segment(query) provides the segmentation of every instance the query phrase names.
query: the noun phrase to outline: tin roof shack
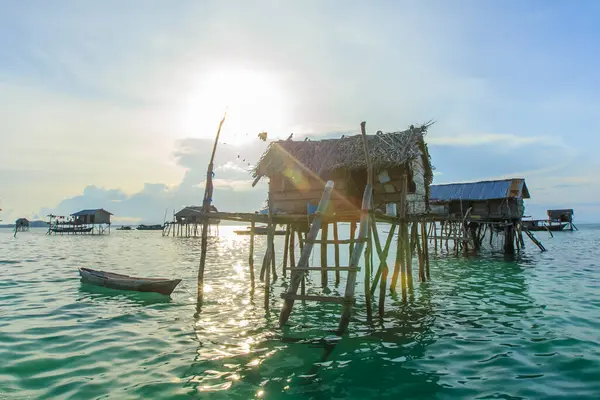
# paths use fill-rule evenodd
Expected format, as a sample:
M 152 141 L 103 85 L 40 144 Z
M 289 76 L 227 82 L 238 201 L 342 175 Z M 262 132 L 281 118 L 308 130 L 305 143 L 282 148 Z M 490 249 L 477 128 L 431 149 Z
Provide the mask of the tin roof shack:
M 563 223 L 568 223 L 569 227 L 569 230 L 577 229 L 573 223 L 573 219 L 574 211 L 573 209 L 557 209 L 553 210 L 547 210 L 548 219 L 550 223 L 554 222 Z
M 76 225 L 86 225 L 105 224 L 110 225 L 111 223 L 110 219 L 113 214 L 103 209 L 87 209 L 71 214 L 74 219 Z
M 432 185 L 430 199 L 432 213 L 446 217 L 461 218 L 469 213 L 469 217 L 489 220 L 502 220 L 521 219 L 524 214 L 524 205 L 523 200 L 531 197 L 524 179 L 514 178 L 503 180 L 445 184 L 441 185 Z
M 269 177 L 269 189 L 274 211 L 278 213 L 297 214 L 307 214 L 315 210 L 323 191 L 326 181 L 331 180 L 335 182 L 328 212 L 356 211 L 360 208 L 362 196 L 367 182 L 367 164 L 361 134 L 337 139 L 293 141 L 285 140 L 273 142 L 262 156 L 253 173 L 254 185 L 264 176 Z M 418 126 L 402 132 L 384 133 L 380 131 L 376 134 L 367 136 L 375 180 L 373 200 L 375 207 L 381 209 L 391 204 L 396 204 L 401 200 L 403 190 L 407 189 L 407 210 L 409 214 L 425 214 L 428 209 L 429 188 L 433 176 L 429 153 L 424 138 L 428 125 Z

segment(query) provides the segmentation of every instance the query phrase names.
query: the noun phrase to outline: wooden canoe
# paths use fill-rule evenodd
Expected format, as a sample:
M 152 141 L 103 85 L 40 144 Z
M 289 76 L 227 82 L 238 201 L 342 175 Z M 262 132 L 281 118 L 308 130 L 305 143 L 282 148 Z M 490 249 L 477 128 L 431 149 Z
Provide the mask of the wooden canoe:
M 108 272 L 94 270 L 87 268 L 80 268 L 79 272 L 81 276 L 81 281 L 90 284 L 121 290 L 125 290 L 145 292 L 154 292 L 169 296 L 181 281 L 181 279 L 145 278 L 142 278 Z

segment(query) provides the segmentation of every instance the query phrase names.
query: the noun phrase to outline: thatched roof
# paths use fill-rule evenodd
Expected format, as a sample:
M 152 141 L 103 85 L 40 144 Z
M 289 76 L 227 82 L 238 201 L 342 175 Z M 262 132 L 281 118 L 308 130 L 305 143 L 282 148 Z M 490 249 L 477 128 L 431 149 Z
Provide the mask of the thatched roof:
M 308 140 L 304 141 L 281 140 L 271 143 L 253 171 L 253 176 L 258 179 L 263 176 L 272 176 L 282 171 L 291 165 L 296 164 L 308 169 L 318 175 L 325 172 L 341 169 L 352 170 L 363 169 L 367 167 L 361 134 L 353 136 L 315 141 Z M 431 168 L 425 144 L 423 138 L 426 132 L 428 125 L 417 126 L 401 132 L 381 133 L 367 136 L 372 163 L 375 170 L 399 166 L 417 158 L 426 156 L 426 170 Z

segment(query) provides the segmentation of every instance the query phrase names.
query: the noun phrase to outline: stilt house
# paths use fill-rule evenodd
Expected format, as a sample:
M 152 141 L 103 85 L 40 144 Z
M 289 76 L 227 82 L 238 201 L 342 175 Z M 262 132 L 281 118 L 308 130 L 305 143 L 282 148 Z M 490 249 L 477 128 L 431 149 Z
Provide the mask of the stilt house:
M 254 170 L 254 185 L 263 177 L 269 177 L 269 190 L 274 212 L 290 214 L 309 214 L 315 211 L 326 182 L 331 179 L 335 184 L 328 212 L 354 211 L 360 209 L 361 201 L 367 181 L 367 165 L 361 134 L 347 137 L 314 141 L 307 139 L 303 141 L 283 140 L 271 143 Z M 428 126 L 412 127 L 406 131 L 389 133 L 378 132 L 374 135 L 368 135 L 369 150 L 374 172 L 374 203 L 376 208 L 392 214 L 401 199 L 406 198 L 406 211 L 411 215 L 427 213 L 428 207 L 429 188 L 433 176 L 429 153 L 424 138 Z
M 524 214 L 524 199 L 530 198 L 529 192 L 524 179 L 516 178 L 502 180 L 432 185 L 430 198 L 432 213 L 445 217 L 462 218 L 468 214 L 472 218 L 478 218 L 488 220 L 502 220 L 521 219 Z

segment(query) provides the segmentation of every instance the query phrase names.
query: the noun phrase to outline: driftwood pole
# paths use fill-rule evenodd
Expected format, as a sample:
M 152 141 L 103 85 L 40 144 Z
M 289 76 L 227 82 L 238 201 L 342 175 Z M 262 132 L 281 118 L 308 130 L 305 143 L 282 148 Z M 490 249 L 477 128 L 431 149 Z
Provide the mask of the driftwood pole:
M 203 207 L 202 211 L 204 215 L 202 230 L 201 255 L 197 279 L 197 297 L 198 307 L 201 306 L 203 299 L 203 295 L 204 273 L 208 243 L 208 231 L 209 219 L 208 214 L 210 210 L 210 206 L 212 201 L 213 191 L 213 179 L 214 159 L 222 126 L 226 117 L 226 113 L 220 122 L 215 139 L 209 164 L 207 170 L 205 192 L 203 200 Z
M 373 189 L 373 169 L 366 130 L 366 123 L 364 120 L 361 124 L 361 132 L 363 147 L 367 168 L 367 188 L 372 191 Z M 366 263 L 365 268 L 365 298 L 367 305 L 367 317 L 370 318 L 371 310 L 370 280 L 370 267 L 369 263 Z M 372 252 L 372 231 L 369 227 L 367 222 L 367 231 L 368 236 L 367 245 L 367 252 L 369 258 Z M 370 211 L 373 211 L 373 202 L 370 202 Z

